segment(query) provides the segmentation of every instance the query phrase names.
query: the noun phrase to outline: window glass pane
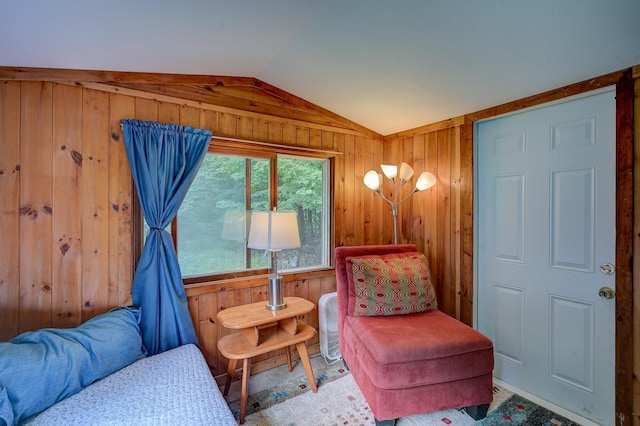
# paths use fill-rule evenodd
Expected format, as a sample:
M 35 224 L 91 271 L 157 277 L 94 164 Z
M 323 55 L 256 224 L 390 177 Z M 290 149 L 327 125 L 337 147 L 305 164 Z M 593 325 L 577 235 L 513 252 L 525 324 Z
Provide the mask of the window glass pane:
M 328 213 L 329 209 L 328 194 L 328 160 L 321 160 L 296 157 L 278 157 L 278 211 L 292 210 L 297 212 L 301 243 L 301 248 L 284 250 L 279 253 L 279 269 L 283 270 L 328 265 Z
M 271 193 L 277 189 L 277 210 L 292 210 L 297 213 L 302 247 L 295 249 L 284 250 L 278 253 L 278 270 L 283 271 L 328 266 L 330 237 L 329 160 L 312 158 L 285 156 L 266 158 L 208 153 L 181 206 L 176 221 L 177 254 L 183 277 L 198 277 L 270 267 L 270 254 L 264 250 L 254 250 L 247 248 L 247 239 L 252 211 L 271 210 Z M 271 170 L 273 166 L 277 167 L 277 182 L 273 181 Z
M 247 230 L 246 211 L 250 209 L 246 188 L 248 179 L 251 179 L 251 203 L 261 206 L 268 205 L 268 195 L 269 159 L 247 159 L 242 157 L 213 154 L 207 154 L 179 210 L 177 240 L 178 259 L 183 277 L 213 274 L 248 269 L 256 266 L 247 260 L 246 237 Z
M 251 210 L 262 211 L 270 210 L 270 160 L 262 159 L 251 159 L 251 187 L 250 204 L 246 207 Z M 251 257 L 250 264 L 247 268 L 265 268 L 270 267 L 270 254 L 264 250 L 258 250 L 248 249 Z M 247 211 L 248 224 L 250 225 L 250 211 Z M 247 226 L 247 237 L 249 228 Z

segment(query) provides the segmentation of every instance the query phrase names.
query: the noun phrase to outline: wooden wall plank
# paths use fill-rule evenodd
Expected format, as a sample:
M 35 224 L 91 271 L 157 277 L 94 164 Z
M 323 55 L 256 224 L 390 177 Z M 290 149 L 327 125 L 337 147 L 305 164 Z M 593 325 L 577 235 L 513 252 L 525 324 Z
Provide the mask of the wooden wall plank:
M 218 113 L 218 136 L 237 137 L 237 120 L 235 115 L 227 113 Z
M 297 130 L 296 126 L 289 123 L 283 123 L 282 130 L 282 143 L 285 145 L 296 145 L 297 141 L 297 134 L 296 130 Z
M 157 121 L 161 123 L 180 124 L 181 120 L 180 116 L 181 114 L 181 108 L 178 104 L 163 102 L 157 102 Z M 150 111 L 154 109 L 149 107 Z
M 356 158 L 355 157 L 355 141 L 354 137 L 346 134 L 344 144 L 344 170 L 343 172 L 345 177 L 343 190 L 345 202 L 343 206 L 343 222 L 342 229 L 344 241 L 344 245 L 349 246 L 357 244 L 355 237 L 356 217 L 355 206 L 346 200 L 354 200 L 355 183 L 354 178 Z
M 242 139 L 246 139 L 251 140 L 255 138 L 253 134 L 254 130 L 253 123 L 253 119 L 248 117 L 241 116 L 237 116 L 237 131 L 235 137 Z
M 52 193 L 52 113 L 52 84 L 40 82 L 22 82 L 21 94 L 20 195 L 20 263 L 25 266 L 20 268 L 19 327 L 20 332 L 51 326 L 52 248 L 52 216 L 53 212 Z
M 423 251 L 428 259 L 433 273 L 435 268 L 437 268 L 438 257 L 437 248 L 437 229 L 438 225 L 437 220 L 437 200 L 438 188 L 441 184 L 439 179 L 437 165 L 437 143 L 436 132 L 425 135 L 425 147 L 424 151 L 425 163 L 425 170 L 433 173 L 436 178 L 436 182 L 435 186 L 425 191 L 423 196 L 425 213 L 424 222 L 424 246 Z M 440 288 L 443 284 L 438 282 L 434 282 L 435 288 L 439 303 L 442 299 L 440 292 Z
M 363 159 L 365 155 L 364 137 L 354 137 L 354 159 L 352 175 L 353 177 L 353 194 L 351 201 L 354 220 L 353 227 L 353 242 L 356 244 L 363 244 L 365 240 L 365 234 L 364 229 L 366 225 L 364 207 L 364 190 L 370 191 L 364 185 L 363 181 L 364 173 L 364 166 Z
M 411 234 L 413 219 L 413 204 L 410 200 L 406 200 L 398 209 L 398 243 L 407 243 L 411 242 Z M 412 138 L 407 138 L 402 140 L 401 149 L 401 157 L 396 163 L 399 171 L 402 162 L 405 162 L 415 169 L 415 165 L 413 159 L 414 154 L 413 149 L 414 147 Z M 399 200 L 403 199 L 415 188 L 415 177 L 405 183 L 399 190 Z
M 73 327 L 81 323 L 82 277 L 82 128 L 82 102 L 83 92 L 81 88 L 66 85 L 54 84 L 53 93 L 55 102 L 53 112 L 53 203 L 54 207 L 52 251 L 53 255 L 52 306 L 52 327 Z
M 132 207 L 134 193 L 133 182 L 126 152 L 120 123 L 122 119 L 133 117 L 135 113 L 135 100 L 131 96 L 111 94 L 109 117 L 110 124 L 109 169 L 109 223 L 110 245 L 109 249 L 110 267 L 110 281 L 115 280 L 117 289 L 116 294 L 109 293 L 109 306 L 124 304 L 131 298 L 132 283 L 135 267 L 133 256 L 133 244 L 137 240 L 134 235 L 133 216 L 134 209 Z M 139 208 L 134 210 L 139 213 Z
M 283 143 L 283 123 L 278 122 L 274 121 L 268 121 L 268 131 L 267 142 L 274 143 Z
M 461 288 L 460 301 L 460 320 L 468 324 L 473 324 L 473 304 L 474 300 L 473 281 L 473 252 L 474 248 L 473 217 L 473 165 L 474 161 L 473 152 L 473 123 L 466 118 L 464 123 L 460 128 L 460 205 L 461 249 L 460 284 Z
M 391 207 L 385 202 L 383 202 L 382 224 L 383 244 L 393 244 L 394 242 L 393 219 Z M 383 145 L 383 160 L 380 164 L 390 164 L 388 165 L 398 164 L 401 156 L 402 142 L 401 140 L 397 140 Z M 387 199 L 392 199 L 394 189 L 392 184 L 382 171 L 379 165 L 376 169 L 377 173 L 382 173 L 382 191 Z M 400 231 L 398 228 L 398 240 L 400 243 Z
M 308 128 L 304 128 L 302 127 L 296 126 L 296 134 L 295 145 L 297 146 L 306 147 L 310 147 L 310 132 Z
M 346 156 L 345 149 L 345 140 L 344 135 L 338 134 L 334 136 L 334 148 L 343 154 L 333 159 L 334 171 L 333 191 L 334 213 L 333 218 L 334 230 L 335 246 L 345 246 L 344 227 L 344 217 L 345 213 L 344 210 L 345 200 L 344 196 L 345 178 L 345 160 Z
M 411 221 L 411 227 L 408 242 L 415 244 L 420 251 L 424 246 L 424 228 L 425 206 L 425 193 L 423 191 L 415 193 L 410 202 L 412 207 L 412 213 L 410 217 Z M 413 147 L 412 164 L 415 174 L 412 182 L 415 187 L 415 183 L 420 174 L 425 171 L 425 139 L 424 135 L 418 135 L 408 140 L 408 143 L 412 143 Z
M 20 151 L 21 95 L 20 82 L 11 82 L 5 81 L 0 83 L 0 153 L 0 201 L 0 227 L 4 235 L 0 239 L 0 341 L 5 341 L 19 333 L 19 322 L 15 319 L 19 318 L 20 263 L 20 197 Z
M 114 290 L 109 288 L 109 209 L 109 148 L 110 144 L 109 119 L 109 94 L 92 90 L 85 90 L 83 100 L 82 153 L 82 191 L 83 195 L 82 240 L 83 263 L 82 274 L 82 317 L 84 321 L 109 309 L 109 294 Z
M 137 98 L 136 96 L 135 101 L 135 118 L 140 120 L 151 121 L 158 121 L 159 108 L 160 104 L 157 102 L 149 99 Z
M 208 361 L 214 375 L 223 374 L 226 370 L 226 365 L 219 365 L 217 361 L 219 358 L 217 350 L 218 332 L 217 319 L 216 319 L 218 303 L 218 293 L 210 293 L 196 297 L 196 302 L 191 312 L 197 311 L 198 322 L 193 322 L 199 330 L 199 335 L 200 347 Z M 190 298 L 190 305 L 193 298 Z
M 375 207 L 376 198 L 380 198 L 376 194 L 376 192 L 369 189 L 362 183 L 364 190 L 362 194 L 362 219 L 364 227 L 363 240 L 363 244 L 368 245 L 375 244 L 380 233 L 380 228 L 376 227 L 375 216 L 379 213 L 375 211 Z M 375 151 L 372 149 L 367 151 L 367 154 L 362 157 L 363 169 L 363 175 L 378 166 L 375 162 Z
M 445 312 L 451 315 L 455 315 L 455 288 L 451 284 L 451 260 L 450 256 L 451 250 L 451 238 L 450 234 L 451 222 L 451 152 L 450 129 L 445 129 L 437 132 L 438 154 L 438 165 L 437 163 L 439 183 L 436 189 L 439 198 L 436 202 L 438 206 L 438 246 L 437 251 L 439 258 L 446 257 L 447 261 L 441 263 L 441 267 L 438 272 L 441 284 L 444 308 Z
M 319 129 L 309 129 L 309 148 L 317 149 L 321 149 L 322 147 L 322 142 L 323 144 L 322 137 L 323 132 Z
M 383 244 L 384 240 L 383 235 L 383 224 L 384 220 L 383 217 L 385 213 L 384 208 L 386 208 L 386 203 L 377 195 L 372 194 L 373 197 L 372 204 L 373 213 L 371 226 L 375 233 L 375 237 L 372 241 L 373 244 Z M 383 162 L 383 156 L 384 148 L 382 142 L 375 140 L 371 140 L 372 147 L 371 148 L 371 155 L 372 159 L 370 168 L 374 170 L 380 170 L 380 166 Z
M 201 117 L 201 128 L 207 129 L 212 131 L 215 136 L 218 132 L 217 125 L 218 127 L 218 117 L 217 112 L 208 110 L 203 110 Z
M 461 171 L 460 134 L 460 127 L 456 127 L 451 130 L 450 140 L 451 142 L 451 189 L 450 193 L 451 203 L 451 227 L 449 232 L 451 239 L 451 268 L 450 285 L 453 289 L 455 308 L 454 310 L 456 319 L 461 317 L 461 300 L 460 296 L 461 292 L 461 276 L 460 272 L 461 264 L 461 203 L 460 178 Z

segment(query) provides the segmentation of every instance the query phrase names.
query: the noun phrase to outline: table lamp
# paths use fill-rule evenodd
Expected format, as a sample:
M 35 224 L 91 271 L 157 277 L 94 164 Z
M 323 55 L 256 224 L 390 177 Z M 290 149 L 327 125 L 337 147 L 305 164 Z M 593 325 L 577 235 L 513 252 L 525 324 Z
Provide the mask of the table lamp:
M 301 247 L 300 241 L 297 217 L 296 211 L 275 211 L 256 211 L 252 213 L 247 247 L 254 249 L 261 249 L 268 250 L 271 255 L 271 275 L 268 285 L 268 301 L 266 305 L 266 309 L 275 311 L 286 307 L 286 303 L 283 299 L 282 280 L 278 275 L 277 266 L 277 252 L 286 249 Z

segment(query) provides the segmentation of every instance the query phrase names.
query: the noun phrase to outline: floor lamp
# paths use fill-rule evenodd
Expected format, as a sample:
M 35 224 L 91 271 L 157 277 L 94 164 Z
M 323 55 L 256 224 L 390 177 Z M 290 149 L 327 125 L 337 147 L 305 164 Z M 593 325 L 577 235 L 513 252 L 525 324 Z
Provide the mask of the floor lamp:
M 423 172 L 418 178 L 416 182 L 415 187 L 410 193 L 400 200 L 399 195 L 402 187 L 414 174 L 413 168 L 403 161 L 399 169 L 396 165 L 382 165 L 380 166 L 384 174 L 394 185 L 394 193 L 391 199 L 385 197 L 382 191 L 382 174 L 372 170 L 368 171 L 364 177 L 364 184 L 370 189 L 374 191 L 386 202 L 391 206 L 391 213 L 393 217 L 394 245 L 398 243 L 397 236 L 397 210 L 398 206 L 407 200 L 415 193 L 421 191 L 428 189 L 435 185 L 436 179 L 432 173 L 428 172 Z
M 268 285 L 268 301 L 265 308 L 273 311 L 285 308 L 287 303 L 283 300 L 282 281 L 278 275 L 277 264 L 277 252 L 282 250 L 300 247 L 300 241 L 297 217 L 296 211 L 277 211 L 256 211 L 252 213 L 247 246 L 253 249 L 261 249 L 268 250 L 271 255 L 271 275 Z

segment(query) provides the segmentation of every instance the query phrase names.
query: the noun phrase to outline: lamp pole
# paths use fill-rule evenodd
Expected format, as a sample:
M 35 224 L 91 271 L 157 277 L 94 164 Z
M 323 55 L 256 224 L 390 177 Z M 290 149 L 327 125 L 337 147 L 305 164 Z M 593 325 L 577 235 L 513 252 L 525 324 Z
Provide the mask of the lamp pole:
M 398 245 L 397 234 L 397 220 L 398 206 L 410 198 L 417 190 L 416 188 L 406 196 L 406 197 L 399 201 L 397 200 L 399 191 L 397 180 L 393 179 L 391 180 L 395 180 L 394 184 L 395 188 L 394 200 L 393 201 L 385 197 L 380 188 L 375 192 L 386 202 L 391 206 L 391 212 L 393 219 L 394 244 Z

